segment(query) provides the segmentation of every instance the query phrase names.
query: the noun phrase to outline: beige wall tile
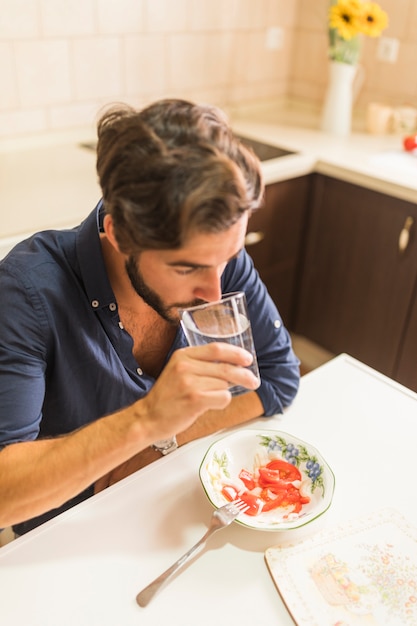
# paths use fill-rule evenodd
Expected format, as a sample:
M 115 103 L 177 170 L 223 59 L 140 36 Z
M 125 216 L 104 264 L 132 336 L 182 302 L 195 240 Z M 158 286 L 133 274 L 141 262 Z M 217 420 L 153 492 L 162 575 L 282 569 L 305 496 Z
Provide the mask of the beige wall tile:
M 394 95 L 394 102 L 398 96 L 402 101 L 407 100 L 416 100 L 413 104 L 417 104 L 417 75 L 416 70 L 417 48 L 417 42 L 413 43 L 403 42 L 400 48 L 398 60 L 396 64 L 386 63 L 379 63 L 375 65 L 374 71 L 373 75 L 369 79 L 373 89 L 385 100 L 390 100 Z
M 322 101 L 324 97 L 325 89 L 325 85 L 314 82 L 309 82 L 292 78 L 290 85 L 290 90 L 289 95 L 294 98 L 311 102 L 312 103 L 317 103 L 318 106 L 321 106 Z
M 145 17 L 146 29 L 150 32 L 185 32 L 188 27 L 188 0 L 175 0 L 175 2 L 164 0 L 145 0 Z
M 250 34 L 247 38 L 247 43 L 249 50 L 248 61 L 246 67 L 246 80 L 251 81 L 273 81 L 280 76 L 284 76 L 288 74 L 288 68 L 286 62 L 287 58 L 281 49 L 275 50 L 268 49 L 265 44 L 265 33 L 263 31 Z
M 266 45 L 266 31 L 262 30 L 250 32 L 239 32 L 234 35 L 234 41 L 233 46 L 234 50 L 232 66 L 232 82 L 265 80 L 266 78 L 273 82 L 284 75 L 287 76 L 290 71 L 292 43 L 292 37 L 289 32 L 284 32 L 284 37 L 283 48 L 276 50 L 269 49 Z
M 97 5 L 98 23 L 99 32 L 105 34 L 112 34 L 135 33 L 144 30 L 145 18 L 145 0 L 96 0 Z
M 327 71 L 327 38 L 320 33 L 315 31 L 297 30 L 294 35 L 292 69 L 292 77 L 299 81 L 304 80 L 307 82 L 316 82 L 323 85 L 327 80 L 326 69 Z
M 206 83 L 205 66 L 205 62 L 207 47 L 207 38 L 199 34 L 173 34 L 168 39 L 168 59 L 169 57 L 167 89 L 185 89 L 195 87 L 202 87 Z
M 296 21 L 297 23 L 297 27 L 302 30 L 314 30 L 324 32 L 327 28 L 328 13 L 330 0 L 298 0 L 297 15 Z
M 233 85 L 246 80 L 247 72 L 247 68 L 250 61 L 250 56 L 252 52 L 249 45 L 248 38 L 248 34 L 245 32 L 235 32 L 233 38 L 233 54 L 230 60 L 231 64 L 231 82 Z
M 188 8 L 189 16 L 188 25 L 191 30 L 201 30 L 205 31 L 218 30 L 233 29 L 235 23 L 238 0 L 196 0 L 189 3 Z
M 112 37 L 104 38 L 87 38 L 74 40 L 72 47 L 73 53 L 74 91 L 74 100 L 79 101 L 87 99 L 105 97 L 111 98 L 120 97 L 123 93 L 124 86 L 122 44 L 119 38 Z
M 407 25 L 409 21 L 412 8 L 412 6 L 416 4 L 414 0 L 380 0 L 379 3 L 382 8 L 388 13 L 389 21 L 388 27 L 384 32 L 384 36 L 391 37 L 405 38 L 407 31 Z
M 20 105 L 24 107 L 30 107 L 67 101 L 71 99 L 70 78 L 70 54 L 69 45 L 66 41 L 46 40 L 22 41 L 15 44 L 16 62 L 16 71 Z
M 233 40 L 231 33 L 223 32 L 213 32 L 204 36 L 205 40 L 204 77 L 203 85 L 207 87 L 224 85 L 228 86 L 230 83 L 232 72 Z M 201 84 L 200 80 L 197 84 Z
M 137 94 L 163 93 L 167 85 L 166 40 L 163 35 L 153 34 L 155 35 L 146 35 L 128 36 L 125 41 L 124 51 L 126 84 L 126 90 L 128 95 Z
M 175 90 L 170 91 L 168 95 L 171 97 L 185 98 L 194 102 L 205 103 L 209 103 L 224 108 L 229 98 L 229 86 L 213 86 L 209 88 L 201 87 L 196 87 L 189 90 L 183 90 L 179 91 Z
M 268 0 L 236 0 L 236 6 L 235 29 L 258 29 L 266 27 L 266 20 Z
M 94 0 L 62 0 L 40 0 L 40 12 L 41 28 L 43 36 L 52 37 L 70 35 L 80 35 L 93 34 L 96 28 L 95 11 L 95 5 Z
M 56 130 L 79 128 L 90 126 L 93 132 L 95 132 L 95 124 L 97 116 L 97 113 L 101 105 L 97 99 L 88 103 L 75 103 L 67 105 L 55 106 L 50 107 L 48 117 L 51 129 Z
M 280 25 L 289 28 L 294 27 L 296 23 L 299 1 L 300 0 L 268 0 L 266 7 L 266 26 Z M 315 4 L 316 0 L 314 0 Z
M 158 97 L 175 96 L 210 100 L 226 107 L 249 101 L 280 97 L 284 94 L 305 99 L 320 106 L 327 83 L 327 17 L 329 0 L 116 0 L 1 0 L 0 39 L 0 111 L 10 114 L 8 126 L 3 115 L 0 136 L 16 133 L 73 127 L 82 124 L 89 125 L 91 109 L 114 100 L 123 100 L 139 107 Z M 398 62 L 394 66 L 377 60 L 378 39 L 365 38 L 361 62 L 365 72 L 365 81 L 356 104 L 364 108 L 371 99 L 381 99 L 393 104 L 406 102 L 417 105 L 417 87 L 414 68 L 417 51 L 417 0 L 377 0 L 389 14 L 390 26 L 384 34 L 401 39 Z M 283 27 L 284 44 L 281 50 L 268 50 L 266 46 L 267 30 L 272 26 Z
M 12 39 L 17 38 L 21 39 L 25 38 L 38 36 L 40 33 L 40 27 L 37 0 L 2 0 L 0 10 L 0 39 Z
M 416 32 L 417 34 L 417 1 L 413 0 L 410 0 L 410 9 L 408 14 L 407 29 L 405 35 L 406 39 L 410 41 L 416 41 L 417 39 Z
M 229 105 L 238 105 L 243 103 L 260 101 L 278 98 L 286 93 L 287 86 L 285 81 L 280 81 L 278 80 L 272 83 L 270 81 L 264 82 L 251 83 L 247 82 L 238 84 L 232 87 L 230 91 Z
M 191 33 L 183 35 L 173 35 L 169 38 L 168 47 L 168 89 L 202 89 L 206 90 L 211 88 L 229 84 L 232 76 L 233 42 L 233 37 L 229 33 L 214 32 L 212 33 Z
M 0 83 L 1 87 L 0 94 L 0 110 L 6 110 L 18 106 L 18 99 L 16 77 L 14 70 L 14 59 L 12 45 L 10 42 L 0 42 Z

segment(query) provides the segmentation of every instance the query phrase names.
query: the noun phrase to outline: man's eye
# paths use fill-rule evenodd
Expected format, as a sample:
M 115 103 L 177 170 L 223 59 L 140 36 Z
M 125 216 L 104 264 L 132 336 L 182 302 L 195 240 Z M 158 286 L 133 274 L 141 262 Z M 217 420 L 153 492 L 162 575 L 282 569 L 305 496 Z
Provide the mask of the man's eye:
M 185 268 L 181 269 L 182 268 L 176 268 L 176 273 L 180 275 L 187 275 L 192 273 L 197 269 L 193 267 L 189 268 Z

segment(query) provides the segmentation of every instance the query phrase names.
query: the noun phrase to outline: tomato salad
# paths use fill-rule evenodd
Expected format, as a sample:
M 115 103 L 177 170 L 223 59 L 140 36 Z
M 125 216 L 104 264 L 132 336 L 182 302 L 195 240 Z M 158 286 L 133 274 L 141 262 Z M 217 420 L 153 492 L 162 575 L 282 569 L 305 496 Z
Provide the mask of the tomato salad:
M 302 475 L 297 467 L 281 459 L 274 459 L 252 472 L 242 469 L 238 475 L 244 486 L 243 490 L 231 484 L 224 484 L 221 493 L 229 502 L 239 498 L 244 501 L 249 507 L 245 514 L 253 516 L 279 508 L 292 507 L 290 513 L 300 513 L 303 505 L 310 502 L 310 498 L 300 492 L 300 488 L 302 479 Z

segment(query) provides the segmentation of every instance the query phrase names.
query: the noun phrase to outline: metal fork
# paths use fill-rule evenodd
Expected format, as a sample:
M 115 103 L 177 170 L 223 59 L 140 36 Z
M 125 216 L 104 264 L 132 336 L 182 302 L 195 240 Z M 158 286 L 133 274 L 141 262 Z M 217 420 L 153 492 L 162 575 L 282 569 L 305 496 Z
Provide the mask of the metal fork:
M 200 540 L 181 557 L 170 567 L 140 592 L 136 597 L 136 601 L 139 606 L 144 607 L 148 604 L 157 592 L 170 580 L 172 576 L 190 560 L 192 556 L 201 551 L 209 537 L 215 532 L 230 525 L 240 514 L 245 512 L 249 508 L 247 504 L 241 500 L 236 500 L 217 509 L 213 512 L 208 530 Z

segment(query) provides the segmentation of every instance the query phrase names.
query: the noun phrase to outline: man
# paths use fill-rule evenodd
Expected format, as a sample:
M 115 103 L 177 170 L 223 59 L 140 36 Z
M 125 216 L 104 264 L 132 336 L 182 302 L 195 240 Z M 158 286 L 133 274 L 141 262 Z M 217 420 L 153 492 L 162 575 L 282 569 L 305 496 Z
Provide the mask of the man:
M 138 112 L 128 107 L 107 111 L 98 123 L 97 169 L 104 198 L 82 224 L 73 230 L 40 232 L 17 246 L 0 265 L 1 310 L 0 320 L 0 527 L 12 525 L 20 535 L 161 455 L 151 445 L 158 440 L 177 435 L 179 444 L 228 426 L 280 411 L 294 399 L 299 383 L 298 362 L 277 311 L 243 247 L 249 214 L 260 205 L 263 192 L 259 161 L 234 138 L 220 111 L 179 100 L 164 100 Z M 251 361 L 250 354 L 239 348 L 220 343 L 188 348 L 179 323 L 178 308 L 219 299 L 224 292 L 246 291 L 261 375 L 261 387 L 246 367 Z M 232 399 L 228 388 L 232 383 L 247 387 L 248 393 Z

